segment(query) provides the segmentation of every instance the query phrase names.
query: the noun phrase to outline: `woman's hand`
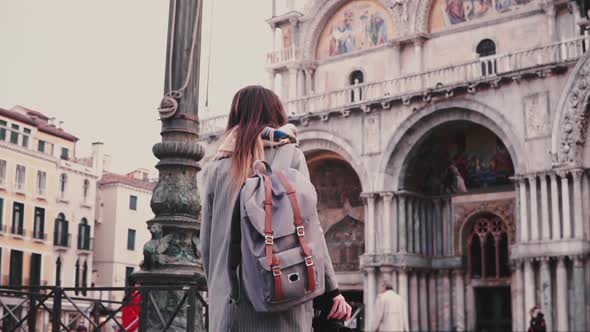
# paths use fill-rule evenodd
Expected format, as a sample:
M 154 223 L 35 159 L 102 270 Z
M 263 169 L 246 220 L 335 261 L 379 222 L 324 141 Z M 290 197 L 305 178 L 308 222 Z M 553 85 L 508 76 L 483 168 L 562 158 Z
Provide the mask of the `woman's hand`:
M 348 320 L 350 319 L 352 310 L 351 306 L 347 303 L 344 297 L 341 294 L 333 298 L 333 305 L 331 310 L 327 318 L 330 319 L 334 319 L 341 320 L 345 318 Z

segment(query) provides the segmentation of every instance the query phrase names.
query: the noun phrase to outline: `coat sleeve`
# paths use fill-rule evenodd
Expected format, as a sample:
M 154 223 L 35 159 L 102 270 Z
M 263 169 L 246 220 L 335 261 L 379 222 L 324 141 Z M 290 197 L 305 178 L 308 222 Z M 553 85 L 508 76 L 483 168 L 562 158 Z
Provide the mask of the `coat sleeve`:
M 379 295 L 376 300 L 375 306 L 373 314 L 373 318 L 371 320 L 368 331 L 377 331 L 381 322 L 383 318 L 384 311 L 384 307 L 383 298 Z
M 200 235 L 200 248 L 204 272 L 206 277 L 208 277 L 209 266 L 210 250 L 211 227 L 212 217 L 213 191 L 211 187 L 214 183 L 214 179 L 210 178 L 214 175 L 209 166 L 204 171 L 202 179 L 204 179 L 204 188 L 203 192 L 204 196 L 202 200 L 203 203 L 202 208 L 202 213 Z
M 324 236 L 321 236 L 322 244 L 325 255 L 325 293 L 330 292 L 335 290 L 339 288 L 334 268 L 332 263 Z M 296 169 L 306 176 L 309 180 L 310 176 L 305 157 L 302 151 L 296 148 L 295 151 L 292 162 L 292 168 Z

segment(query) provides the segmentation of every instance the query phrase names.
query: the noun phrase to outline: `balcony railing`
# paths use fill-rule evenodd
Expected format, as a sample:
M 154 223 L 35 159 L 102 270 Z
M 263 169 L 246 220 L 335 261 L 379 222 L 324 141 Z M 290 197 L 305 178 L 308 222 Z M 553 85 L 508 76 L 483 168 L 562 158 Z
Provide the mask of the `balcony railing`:
M 586 49 L 584 38 L 578 38 L 571 40 L 565 41 L 531 49 L 477 59 L 477 60 L 427 71 L 420 73 L 383 81 L 355 85 L 342 89 L 287 101 L 286 106 L 290 116 L 301 116 L 331 110 L 364 105 L 381 100 L 389 100 L 411 95 L 430 89 L 438 89 L 464 83 L 490 79 L 506 74 L 526 69 L 573 61 L 581 57 Z
M 11 228 L 11 233 L 14 235 L 20 236 L 24 236 L 24 230 L 22 225 L 13 225 Z
M 529 69 L 561 64 L 575 61 L 585 53 L 589 46 L 583 36 L 572 39 L 529 49 L 485 57 L 464 63 L 456 64 L 425 71 L 388 80 L 359 84 L 336 90 L 312 95 L 286 101 L 285 106 L 290 117 L 299 117 L 334 110 L 343 110 L 362 106 L 381 101 L 400 99 L 405 102 L 412 96 L 420 95 L 435 89 L 451 89 L 456 86 L 500 79 L 506 75 L 514 74 Z M 201 120 L 201 135 L 210 135 L 222 132 L 227 122 L 227 115 Z
M 71 234 L 61 234 L 55 233 L 54 236 L 54 246 L 58 249 L 62 248 L 66 249 L 70 247 L 71 243 Z
M 93 246 L 94 240 L 93 238 L 90 238 L 85 241 L 78 241 L 78 248 L 76 249 L 83 251 L 89 251 L 93 250 Z
M 290 48 L 286 48 L 273 51 L 267 53 L 266 59 L 267 65 L 272 66 L 276 66 L 285 64 L 291 62 L 301 60 L 301 51 L 299 48 L 291 47 Z

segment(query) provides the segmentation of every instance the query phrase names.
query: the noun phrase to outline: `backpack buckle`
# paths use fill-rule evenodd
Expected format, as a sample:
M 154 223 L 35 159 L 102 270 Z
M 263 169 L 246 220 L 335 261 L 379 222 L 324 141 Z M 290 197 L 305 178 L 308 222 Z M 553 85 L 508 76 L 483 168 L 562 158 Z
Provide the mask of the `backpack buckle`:
M 281 275 L 281 271 L 279 266 L 275 266 L 273 267 L 272 268 L 273 276 L 279 276 Z
M 304 226 L 297 226 L 296 228 L 296 232 L 297 236 L 302 237 L 305 235 Z
M 265 235 L 265 244 L 268 245 L 273 245 L 274 241 L 273 240 L 273 236 L 271 235 Z
M 313 261 L 312 256 L 308 256 L 304 258 L 306 266 L 308 266 L 308 267 L 313 265 L 314 264 Z

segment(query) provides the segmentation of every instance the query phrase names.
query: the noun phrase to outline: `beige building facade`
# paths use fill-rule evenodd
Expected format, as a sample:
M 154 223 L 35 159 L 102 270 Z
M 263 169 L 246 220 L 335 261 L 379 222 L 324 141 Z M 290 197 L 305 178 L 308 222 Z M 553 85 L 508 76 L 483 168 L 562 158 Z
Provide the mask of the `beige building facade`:
M 99 287 L 122 287 L 126 285 L 127 277 L 133 272 L 139 270 L 139 265 L 143 258 L 143 245 L 151 239 L 151 235 L 147 228 L 146 222 L 155 216 L 149 207 L 155 182 L 149 178 L 149 172 L 144 169 L 139 169 L 125 175 L 121 175 L 109 172 L 104 173 L 98 183 L 98 192 L 96 218 L 95 236 L 99 244 L 94 249 L 95 285 Z M 110 300 L 120 301 L 124 294 L 120 292 L 108 294 Z
M 100 172 L 98 163 L 102 158 L 97 143 L 93 148 L 94 155 L 86 160 L 76 159 L 76 137 L 64 131 L 56 121 L 39 112 L 18 106 L 8 110 L 0 109 L 0 242 L 1 254 L 0 269 L 2 286 L 42 286 L 60 284 L 65 287 L 89 287 L 91 283 L 95 207 L 97 182 Z M 16 305 L 20 300 L 14 297 L 1 299 L 8 305 Z M 43 315 L 41 325 L 47 324 L 48 315 Z M 63 305 L 66 312 L 74 307 Z
M 269 85 L 282 97 L 291 122 L 297 124 L 301 148 L 307 156 L 311 176 L 318 192 L 320 216 L 343 292 L 357 306 L 364 303 L 364 320 L 370 319 L 380 281 L 389 279 L 408 304 L 411 330 L 527 330 L 529 309 L 537 303 L 545 313 L 549 331 L 585 331 L 590 329 L 590 191 L 590 150 L 588 98 L 588 74 L 590 67 L 588 20 L 574 1 L 548 0 L 347 0 L 275 1 L 273 16 L 267 22 L 273 31 L 274 49 L 267 54 Z M 207 147 L 203 165 L 212 158 L 228 117 L 222 116 L 201 120 L 202 143 Z

